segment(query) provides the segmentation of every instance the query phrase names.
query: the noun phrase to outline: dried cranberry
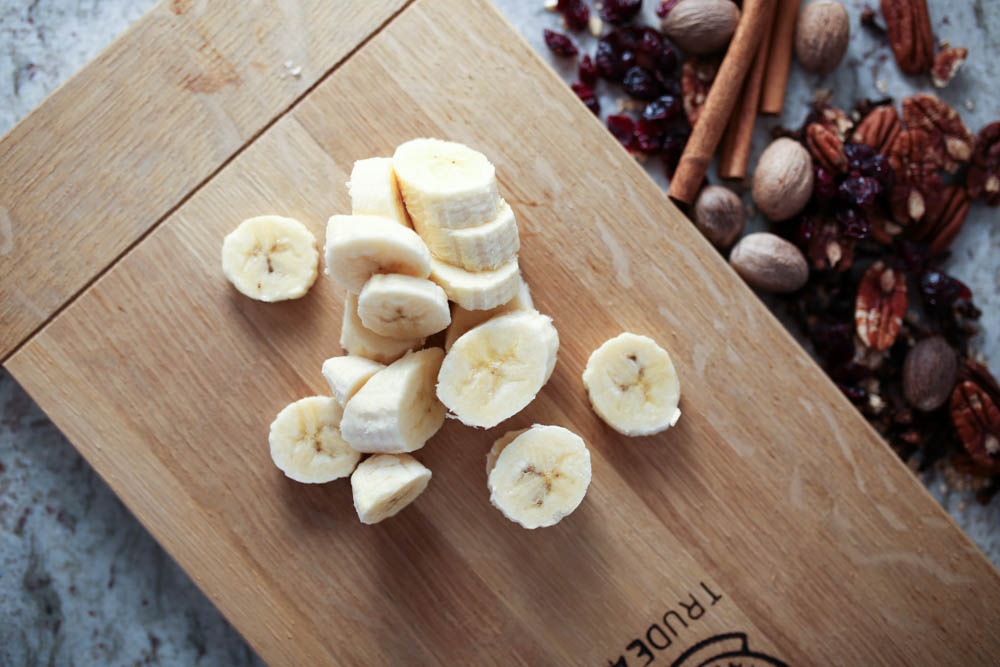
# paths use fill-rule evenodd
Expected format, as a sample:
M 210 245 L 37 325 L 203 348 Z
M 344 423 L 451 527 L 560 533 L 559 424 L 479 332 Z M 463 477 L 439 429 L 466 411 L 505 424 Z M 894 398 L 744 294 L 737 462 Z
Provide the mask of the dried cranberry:
M 861 403 L 867 400 L 867 393 L 863 388 L 855 386 L 850 386 L 837 382 L 836 385 L 846 397 L 854 403 Z
M 837 185 L 833 174 L 820 167 L 815 168 L 814 188 L 814 192 L 817 198 L 823 202 L 828 202 L 834 199 L 837 194 Z
M 844 235 L 856 239 L 862 239 L 867 237 L 871 234 L 872 228 L 870 221 L 863 211 L 860 211 L 854 208 L 845 208 L 837 211 L 836 218 L 843 230 Z
M 573 31 L 580 31 L 587 27 L 590 15 L 589 8 L 582 0 L 558 0 L 557 9 L 562 15 L 568 28 Z
M 661 150 L 664 132 L 662 127 L 659 122 L 641 118 L 636 125 L 635 134 L 635 143 L 639 151 L 648 154 L 655 154 Z
M 600 76 L 609 81 L 617 82 L 621 81 L 627 69 L 625 54 L 617 47 L 614 35 L 608 35 L 598 41 L 595 56 L 595 65 Z M 634 62 L 634 54 L 630 54 L 629 60 Z
M 573 42 L 567 35 L 550 30 L 544 29 L 544 37 L 547 47 L 556 54 L 560 56 L 569 57 L 575 56 L 578 52 L 577 48 Z
M 591 88 L 585 82 L 578 81 L 570 85 L 572 89 L 583 102 L 594 114 L 599 116 L 600 112 L 600 107 L 598 99 Z
M 592 88 L 596 83 L 598 76 L 598 72 L 595 64 L 589 55 L 583 55 L 579 62 L 578 71 L 580 80 L 589 87 Z
M 671 46 L 664 44 L 657 58 L 655 69 L 657 73 L 664 77 L 666 77 L 674 73 L 678 63 L 678 59 L 675 51 Z
M 661 149 L 662 159 L 667 176 L 672 178 L 687 142 L 689 135 L 688 131 L 684 130 L 674 130 L 667 134 L 663 140 Z
M 600 12 L 603 19 L 615 25 L 620 25 L 629 21 L 641 10 L 642 0 L 605 0 Z
M 627 148 L 631 148 L 635 126 L 634 121 L 629 116 L 623 115 L 609 115 L 605 121 L 609 130 L 621 144 Z
M 656 11 L 656 15 L 661 18 L 665 18 L 669 13 L 676 5 L 681 0 L 665 0 L 657 7 Z
M 932 269 L 925 272 L 920 281 L 920 288 L 925 304 L 933 308 L 945 308 L 949 307 L 959 300 L 970 300 L 972 295 L 970 290 L 965 284 L 937 269 Z
M 882 154 L 876 154 L 866 163 L 865 172 L 868 176 L 874 177 L 882 186 L 885 191 L 893 186 L 893 171 L 887 159 Z
M 865 176 L 853 171 L 847 178 L 842 181 L 838 188 L 838 194 L 841 200 L 853 205 L 861 207 L 873 206 L 877 197 L 882 191 L 882 185 L 874 178 Z
M 810 328 L 809 337 L 818 355 L 822 357 L 828 366 L 839 366 L 850 362 L 854 354 L 854 344 L 853 340 L 854 328 L 848 323 L 834 322 L 836 323 L 820 323 Z
M 650 70 L 644 68 L 639 66 L 634 66 L 627 71 L 624 78 L 623 85 L 626 93 L 635 98 L 642 100 L 652 100 L 658 97 L 663 91 L 662 85 L 659 83 Z
M 856 171 L 864 171 L 866 166 L 873 157 L 877 154 L 874 148 L 865 144 L 848 142 L 844 146 L 844 153 L 848 160 L 848 169 Z
M 662 96 L 646 105 L 642 115 L 643 119 L 651 121 L 655 121 L 666 122 L 680 115 L 682 107 L 680 99 L 674 96 L 668 94 Z

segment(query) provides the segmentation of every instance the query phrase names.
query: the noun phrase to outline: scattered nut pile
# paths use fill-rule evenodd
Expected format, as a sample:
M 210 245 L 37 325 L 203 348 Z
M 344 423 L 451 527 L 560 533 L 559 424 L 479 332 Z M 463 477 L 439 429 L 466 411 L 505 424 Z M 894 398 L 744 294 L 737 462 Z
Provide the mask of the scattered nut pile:
M 770 231 L 743 236 L 745 217 L 737 194 L 720 185 L 705 185 L 692 203 L 691 218 L 708 240 L 729 256 L 733 268 L 754 288 L 780 294 L 777 305 L 790 313 L 827 373 L 905 460 L 922 469 L 944 461 L 987 501 L 1000 487 L 1000 388 L 970 345 L 979 315 L 968 288 L 940 268 L 972 205 L 1000 205 L 1000 121 L 972 133 L 957 111 L 932 94 L 917 94 L 901 100 L 861 101 L 853 110 L 840 110 L 818 97 L 799 129 L 774 128 L 775 140 L 760 157 L 751 175 L 753 203 L 770 225 Z M 741 19 L 760 6 L 748 0 L 667 0 L 656 7 L 662 30 L 635 24 L 642 0 L 595 1 L 596 18 L 585 0 L 553 0 L 546 6 L 560 13 L 570 33 L 588 29 L 598 39 L 595 56 L 582 55 L 574 91 L 595 114 L 601 115 L 595 90 L 599 80 L 628 96 L 605 121 L 612 134 L 640 160 L 659 154 L 671 179 L 704 107 Z M 844 60 L 853 19 L 886 40 L 902 72 L 929 77 L 936 88 L 948 85 L 968 57 L 968 50 L 935 41 L 926 0 L 881 0 L 881 12 L 869 8 L 853 17 L 839 1 L 815 0 L 798 8 L 798 2 L 780 2 L 757 58 L 768 57 L 759 112 L 780 113 L 789 53 L 808 71 L 826 75 Z M 579 55 L 572 37 L 546 30 L 546 42 L 559 58 Z M 719 172 L 740 178 L 740 169 L 721 168 L 732 159 L 732 147 L 723 142 Z M 763 85 L 749 73 L 742 98 Z M 728 134 L 740 115 L 759 111 L 735 110 Z

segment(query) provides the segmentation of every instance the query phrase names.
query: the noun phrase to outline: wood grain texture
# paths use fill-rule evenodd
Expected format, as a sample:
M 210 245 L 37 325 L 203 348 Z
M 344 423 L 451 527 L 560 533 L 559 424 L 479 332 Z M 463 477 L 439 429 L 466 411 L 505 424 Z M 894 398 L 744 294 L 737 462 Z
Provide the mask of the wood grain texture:
M 4 268 L 0 281 L 0 360 L 6 356 L 173 207 L 398 10 L 407 0 L 370 0 L 359 10 L 356 4 L 323 0 L 200 0 L 180 2 L 164 0 L 0 141 L 0 254 Z M 302 69 L 299 76 L 288 75 L 286 61 Z
M 792 664 L 991 664 L 1000 650 L 1000 577 L 744 284 L 600 124 L 484 0 L 417 0 L 216 176 L 7 362 L 8 367 L 128 505 L 271 664 L 647 664 L 643 649 L 667 665 L 698 642 L 723 633 L 745 633 L 752 649 Z M 389 154 L 396 144 L 421 134 L 456 139 L 483 150 L 496 163 L 502 193 L 517 213 L 522 236 L 521 263 L 538 309 L 553 316 L 561 338 L 560 359 L 550 383 L 524 412 L 495 429 L 479 432 L 451 421 L 417 456 L 435 473 L 427 492 L 400 515 L 374 528 L 357 522 L 346 481 L 315 487 L 289 482 L 269 462 L 266 426 L 287 402 L 326 389 L 318 368 L 337 353 L 342 297 L 327 277 L 296 303 L 264 304 L 246 300 L 228 286 L 217 264 L 222 237 L 242 218 L 267 212 L 299 217 L 321 238 L 326 216 L 350 208 L 344 183 L 356 158 Z M 581 508 L 554 528 L 524 531 L 489 506 L 484 455 L 496 436 L 533 423 L 561 424 L 581 434 L 591 447 L 595 477 Z M 683 385 L 679 426 L 653 438 L 627 439 L 603 425 L 590 409 L 579 376 L 592 349 L 624 329 L 651 335 L 670 349 Z

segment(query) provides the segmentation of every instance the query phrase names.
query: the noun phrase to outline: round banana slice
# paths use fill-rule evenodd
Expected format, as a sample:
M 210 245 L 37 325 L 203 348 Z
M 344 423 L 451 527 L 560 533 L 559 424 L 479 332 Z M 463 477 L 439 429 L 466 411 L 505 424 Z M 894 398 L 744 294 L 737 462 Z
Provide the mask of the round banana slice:
M 489 310 L 467 310 L 456 304 L 452 309 L 451 318 L 451 323 L 447 329 L 444 344 L 444 348 L 447 352 L 459 337 L 473 328 L 499 315 L 519 310 L 534 310 L 533 302 L 526 282 L 521 277 L 518 291 L 512 299 L 506 303 Z
M 444 262 L 432 256 L 430 260 L 430 278 L 443 288 L 449 299 L 468 310 L 489 310 L 507 302 L 516 295 L 520 283 L 517 257 L 493 271 L 471 272 Z
M 350 475 L 360 459 L 361 453 L 351 448 L 343 438 L 339 429 L 343 410 L 332 397 L 312 396 L 295 401 L 281 410 L 270 426 L 269 438 L 270 454 L 275 465 L 288 477 L 296 481 L 306 483 L 324 483 Z
M 370 277 L 358 297 L 358 313 L 365 327 L 380 335 L 396 339 L 409 339 L 425 337 L 443 330 L 449 325 L 451 318 L 447 296 L 441 287 L 427 279 L 394 274 L 380 274 Z
M 582 378 L 594 411 L 611 427 L 626 436 L 643 436 L 658 433 L 674 425 L 680 417 L 678 406 L 680 395 L 680 383 L 668 352 L 650 338 L 626 332 L 607 341 L 592 353 L 585 368 Z
M 375 274 L 392 273 L 428 278 L 430 254 L 425 244 L 414 231 L 391 220 L 375 216 L 335 215 L 328 220 L 325 253 L 328 271 L 348 292 L 359 293 L 370 277 Z
M 239 292 L 258 301 L 272 302 L 294 299 L 304 296 L 317 278 L 319 254 L 315 237 L 302 223 L 294 219 L 276 216 L 260 216 L 245 220 L 224 239 L 221 256 L 223 273 Z
M 342 406 L 377 372 L 386 367 L 382 364 L 360 356 L 347 355 L 328 359 L 323 363 L 321 372 L 328 383 L 334 398 Z
M 414 451 L 422 447 L 442 426 L 445 418 L 445 409 L 435 396 L 434 383 L 444 355 L 440 348 L 430 348 L 417 352 L 411 352 L 371 377 L 346 404 L 340 426 L 344 439 L 355 449 L 362 452 L 399 453 Z
M 348 186 L 352 207 L 352 214 L 384 217 L 406 227 L 410 227 L 410 221 L 399 190 L 391 158 L 371 158 L 355 161 Z
M 518 413 L 531 402 L 550 377 L 556 361 L 559 344 L 558 334 L 550 318 L 535 311 L 519 311 L 496 317 L 470 330 L 455 341 L 445 358 L 438 375 L 437 397 L 465 425 L 489 428 Z
M 496 218 L 481 225 L 459 229 L 450 229 L 418 223 L 416 229 L 433 255 L 445 262 L 474 272 L 493 270 L 507 263 L 516 257 L 520 246 L 517 223 L 513 211 L 507 203 L 502 201 L 500 210 Z
M 393 165 L 407 210 L 414 223 L 452 229 L 478 226 L 497 217 L 500 201 L 494 166 L 483 154 L 459 143 L 430 139 L 415 139 L 398 146 L 393 157 Z
M 406 454 L 378 454 L 368 458 L 358 466 L 351 477 L 352 490 L 355 507 L 362 524 L 374 524 L 393 516 L 415 500 L 426 488 L 432 475 L 431 471 L 410 455 Z
M 400 358 L 408 351 L 420 349 L 424 344 L 424 338 L 398 340 L 382 336 L 366 328 L 363 324 L 358 314 L 358 296 L 347 292 L 345 299 L 340 342 L 341 347 L 350 355 L 360 356 L 384 364 L 389 364 Z
M 499 439 L 491 450 L 492 466 L 488 456 L 488 484 L 491 502 L 509 519 L 529 529 L 552 526 L 575 510 L 581 503 L 589 486 L 592 474 L 590 455 L 583 438 L 560 426 L 535 425 L 528 429 L 509 433 Z

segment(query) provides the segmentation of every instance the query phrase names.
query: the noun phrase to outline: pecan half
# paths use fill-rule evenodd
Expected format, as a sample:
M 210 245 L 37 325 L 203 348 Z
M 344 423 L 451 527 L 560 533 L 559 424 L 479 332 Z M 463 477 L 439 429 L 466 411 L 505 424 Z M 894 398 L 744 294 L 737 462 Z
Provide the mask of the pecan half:
M 855 240 L 845 235 L 840 225 L 833 219 L 811 218 L 805 222 L 800 234 L 805 244 L 805 253 L 810 263 L 815 270 L 844 272 L 850 268 L 853 262 Z
M 902 117 L 907 129 L 922 129 L 930 135 L 933 159 L 941 168 L 950 173 L 954 173 L 958 169 L 958 164 L 967 162 L 971 159 L 975 145 L 975 137 L 966 127 L 957 111 L 932 94 L 918 94 L 904 99 L 902 103 Z
M 938 88 L 944 88 L 952 80 L 964 63 L 968 54 L 968 49 L 961 47 L 943 49 L 935 56 L 931 72 L 931 80 L 933 85 Z
M 979 132 L 974 153 L 966 177 L 966 182 L 969 194 L 974 199 L 983 198 L 988 205 L 993 206 L 1000 204 L 1000 122 L 993 122 L 985 127 Z
M 832 173 L 845 171 L 847 167 L 847 158 L 844 152 L 844 145 L 842 140 L 836 133 L 819 123 L 812 123 L 807 127 L 805 144 L 810 153 L 817 164 Z
M 957 185 L 951 185 L 944 188 L 940 200 L 928 210 L 922 222 L 917 226 L 912 235 L 915 240 L 929 242 L 932 255 L 945 251 L 949 247 L 964 224 L 970 207 L 970 201 L 965 188 Z
M 903 128 L 895 107 L 888 105 L 883 105 L 874 108 L 864 117 L 855 130 L 852 136 L 852 142 L 865 144 L 885 155 L 895 138 Z
M 909 74 L 917 74 L 926 71 L 932 67 L 934 43 L 926 0 L 881 0 L 881 7 L 889 35 L 890 46 L 901 70 Z
M 900 132 L 893 141 L 888 153 L 888 161 L 893 169 L 896 182 L 890 193 L 890 204 L 894 220 L 899 224 L 905 227 L 921 220 L 928 209 L 937 206 L 942 194 L 943 186 L 936 164 L 930 157 L 931 138 L 924 130 L 913 129 Z
M 957 432 L 967 452 L 975 463 L 1000 472 L 1000 411 L 993 397 L 977 383 L 966 380 L 959 383 L 953 391 L 950 402 L 950 413 Z
M 681 83 L 683 107 L 690 125 L 694 127 L 706 99 L 712 83 L 718 71 L 720 63 L 719 59 L 710 59 L 706 60 L 690 57 L 683 63 L 681 75 Z
M 897 338 L 906 311 L 908 298 L 905 275 L 900 271 L 887 267 L 883 261 L 878 260 L 867 269 L 859 284 L 855 305 L 855 319 L 856 331 L 861 341 L 868 347 L 880 350 L 888 350 Z

